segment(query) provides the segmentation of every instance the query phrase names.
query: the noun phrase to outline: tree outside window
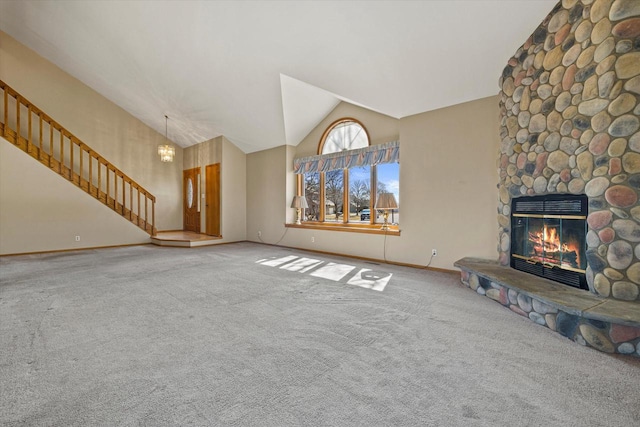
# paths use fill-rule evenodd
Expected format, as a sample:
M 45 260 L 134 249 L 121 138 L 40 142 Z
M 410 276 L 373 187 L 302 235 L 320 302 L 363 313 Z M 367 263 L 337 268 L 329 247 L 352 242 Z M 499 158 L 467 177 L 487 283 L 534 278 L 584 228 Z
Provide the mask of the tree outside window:
M 320 184 L 320 173 L 310 173 L 304 175 L 304 194 L 307 200 L 308 207 L 305 211 L 305 217 L 307 221 L 318 221 L 320 214 L 320 203 L 321 197 Z
M 343 211 L 344 195 L 344 175 L 343 170 L 336 170 L 332 171 L 324 172 L 325 192 L 326 203 L 325 208 L 325 221 L 333 221 L 337 222 L 341 220 L 341 216 Z
M 349 204 L 350 208 L 349 213 L 349 222 L 370 222 L 366 214 L 363 214 L 363 211 L 370 208 L 371 192 L 371 168 L 367 166 L 349 169 Z

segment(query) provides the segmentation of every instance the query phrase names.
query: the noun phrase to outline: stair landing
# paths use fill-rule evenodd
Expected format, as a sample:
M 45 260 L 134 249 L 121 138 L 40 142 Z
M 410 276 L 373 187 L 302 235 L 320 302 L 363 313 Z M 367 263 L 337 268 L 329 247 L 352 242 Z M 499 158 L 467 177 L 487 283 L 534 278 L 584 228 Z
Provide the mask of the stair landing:
M 189 231 L 166 231 L 162 232 L 158 232 L 153 236 L 151 238 L 151 242 L 156 245 L 162 246 L 181 247 L 196 247 L 214 245 L 223 237 L 221 236 L 212 236 Z

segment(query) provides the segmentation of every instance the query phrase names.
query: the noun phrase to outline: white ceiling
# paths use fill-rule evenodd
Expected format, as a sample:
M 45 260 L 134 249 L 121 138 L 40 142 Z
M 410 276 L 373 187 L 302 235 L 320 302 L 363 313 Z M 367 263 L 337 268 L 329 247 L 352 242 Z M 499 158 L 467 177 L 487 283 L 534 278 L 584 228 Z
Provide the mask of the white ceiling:
M 398 118 L 497 94 L 499 76 L 507 61 L 553 8 L 557 0 L 364 1 L 0 1 L 0 28 L 164 135 L 166 113 L 169 117 L 169 138 L 184 148 L 222 134 L 247 153 L 287 144 L 296 145 L 342 100 Z

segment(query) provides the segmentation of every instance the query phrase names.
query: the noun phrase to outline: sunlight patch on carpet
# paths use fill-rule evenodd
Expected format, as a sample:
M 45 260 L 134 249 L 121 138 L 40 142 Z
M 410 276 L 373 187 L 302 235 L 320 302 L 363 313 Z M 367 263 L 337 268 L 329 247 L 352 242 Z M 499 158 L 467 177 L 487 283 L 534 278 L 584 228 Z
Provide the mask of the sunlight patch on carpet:
M 382 291 L 385 287 L 393 274 L 378 271 L 374 271 L 370 269 L 361 269 L 361 270 L 347 282 L 347 284 L 361 287 L 378 291 Z
M 298 271 L 302 273 L 306 272 L 323 263 L 324 262 L 316 259 L 304 258 L 304 257 L 284 265 L 279 268 L 284 269 L 290 271 Z
M 307 273 L 311 276 L 360 287 L 377 291 L 383 291 L 392 277 L 391 273 L 376 271 L 366 268 L 361 268 L 358 270 L 356 266 L 352 265 L 329 262 L 311 258 L 292 256 L 282 257 L 272 257 L 258 260 L 256 263 L 267 266 L 274 267 L 289 271 L 301 273 Z M 354 270 L 358 271 L 354 274 L 353 274 Z
M 293 260 L 299 257 L 293 256 L 289 256 L 281 258 L 275 258 L 277 259 L 270 258 L 257 261 L 257 263 L 260 263 L 264 265 L 275 267 Z
M 339 281 L 343 278 L 353 270 L 355 269 L 355 266 L 349 265 L 332 263 L 328 263 L 328 264 L 321 268 L 309 274 L 315 277 L 319 277 L 335 281 Z

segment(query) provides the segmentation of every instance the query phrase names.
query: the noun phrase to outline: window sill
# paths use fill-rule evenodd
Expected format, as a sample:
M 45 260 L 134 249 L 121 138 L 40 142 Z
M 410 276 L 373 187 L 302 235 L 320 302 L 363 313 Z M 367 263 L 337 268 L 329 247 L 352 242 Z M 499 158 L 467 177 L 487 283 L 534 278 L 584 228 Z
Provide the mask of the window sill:
M 333 224 L 314 222 L 303 222 L 302 224 L 286 223 L 284 227 L 291 228 L 309 229 L 320 230 L 347 232 L 375 234 L 394 236 L 400 236 L 400 228 L 396 225 L 390 225 L 388 230 L 381 230 L 382 224 L 351 224 L 345 223 Z

